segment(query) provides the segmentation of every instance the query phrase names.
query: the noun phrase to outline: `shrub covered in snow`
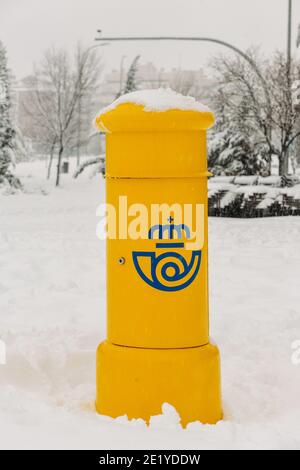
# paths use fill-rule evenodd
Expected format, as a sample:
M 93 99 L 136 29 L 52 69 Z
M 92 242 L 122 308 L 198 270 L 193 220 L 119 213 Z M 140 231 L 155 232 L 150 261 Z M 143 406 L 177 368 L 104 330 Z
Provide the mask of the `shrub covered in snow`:
M 240 217 L 253 217 L 272 216 L 295 215 L 300 215 L 300 182 L 292 188 L 288 187 L 279 187 L 279 182 L 277 179 L 273 181 L 274 186 L 271 186 L 271 178 L 265 178 L 267 184 L 256 184 L 265 182 L 263 178 L 253 180 L 250 186 L 251 180 L 243 180 L 243 177 L 234 178 L 230 183 L 223 181 L 223 177 L 214 177 L 209 182 L 209 190 L 208 194 L 209 200 L 209 214 L 213 216 Z M 248 181 L 248 185 L 244 184 Z
M 266 168 L 266 163 L 262 155 L 262 149 L 259 150 L 248 135 L 240 130 L 236 125 L 223 122 L 219 119 L 216 124 L 215 129 L 213 129 L 211 136 L 208 142 L 208 165 L 210 170 L 217 175 L 258 175 L 264 172 Z

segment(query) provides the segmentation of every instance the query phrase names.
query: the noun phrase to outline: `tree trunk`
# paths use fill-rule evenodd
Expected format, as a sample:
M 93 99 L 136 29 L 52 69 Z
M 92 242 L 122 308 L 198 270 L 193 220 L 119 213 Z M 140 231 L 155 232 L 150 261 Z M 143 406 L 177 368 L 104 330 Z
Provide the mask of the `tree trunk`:
M 50 179 L 52 166 L 54 153 L 54 144 L 51 148 L 49 161 L 47 174 L 47 178 L 48 180 Z
M 267 161 L 267 175 L 269 176 L 271 175 L 272 167 L 272 154 L 271 150 L 268 154 Z
M 61 143 L 58 154 L 57 172 L 56 183 L 56 187 L 58 187 L 60 183 L 60 177 L 61 167 L 61 163 L 63 152 L 64 149 L 62 144 Z
M 279 158 L 279 175 L 282 176 L 287 175 L 288 173 L 289 162 L 289 158 L 288 149 L 287 149 L 283 151 Z

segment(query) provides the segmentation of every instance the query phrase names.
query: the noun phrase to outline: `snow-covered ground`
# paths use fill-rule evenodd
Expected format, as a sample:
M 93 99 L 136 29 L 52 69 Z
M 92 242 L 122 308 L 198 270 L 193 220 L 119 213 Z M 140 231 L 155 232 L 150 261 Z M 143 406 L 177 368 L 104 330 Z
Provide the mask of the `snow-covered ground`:
M 125 417 L 115 420 L 97 415 L 94 409 L 95 385 L 95 351 L 98 344 L 105 336 L 105 245 L 96 239 L 96 207 L 104 199 L 104 181 L 100 175 L 90 180 L 86 173 L 75 181 L 63 175 L 61 189 L 53 189 L 52 184 L 46 185 L 38 178 L 46 171 L 42 162 L 19 165 L 18 171 L 32 193 L 0 197 L 0 338 L 6 342 L 8 363 L 0 366 L 0 448 L 54 448 L 139 449 L 271 448 L 300 449 L 300 366 L 292 363 L 292 343 L 300 338 L 300 297 L 299 282 L 300 260 L 300 217 L 240 220 L 210 218 L 210 308 L 211 334 L 221 349 L 224 420 L 213 426 L 194 423 L 181 430 L 175 410 L 165 404 L 163 416 L 154 417 L 149 428 L 141 421 L 128 422 Z

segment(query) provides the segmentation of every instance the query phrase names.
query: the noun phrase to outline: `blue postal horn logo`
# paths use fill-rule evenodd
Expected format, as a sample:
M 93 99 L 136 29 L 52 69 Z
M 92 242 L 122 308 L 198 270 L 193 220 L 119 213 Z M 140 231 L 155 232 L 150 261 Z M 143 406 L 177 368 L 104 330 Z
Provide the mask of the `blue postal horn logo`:
M 195 250 L 191 251 L 185 250 L 184 243 L 178 242 L 184 234 L 188 240 L 190 237 L 190 228 L 184 224 L 176 225 L 172 223 L 174 219 L 170 216 L 169 220 L 170 224 L 162 225 L 155 225 L 151 227 L 148 234 L 148 238 L 162 240 L 167 240 L 163 237 L 166 232 L 170 241 L 155 243 L 158 250 L 165 250 L 161 253 L 152 251 L 133 251 L 132 255 L 135 268 L 140 277 L 150 286 L 159 290 L 172 292 L 182 290 L 191 284 L 197 276 L 201 262 L 201 250 Z M 177 241 L 173 243 L 174 237 L 174 231 L 177 235 Z M 187 252 L 191 255 L 189 260 L 184 256 Z

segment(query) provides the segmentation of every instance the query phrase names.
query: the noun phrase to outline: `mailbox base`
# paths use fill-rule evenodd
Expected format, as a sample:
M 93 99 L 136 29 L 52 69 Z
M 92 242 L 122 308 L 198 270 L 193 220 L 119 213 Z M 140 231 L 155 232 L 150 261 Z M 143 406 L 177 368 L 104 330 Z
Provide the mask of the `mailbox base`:
M 180 349 L 147 349 L 118 346 L 106 341 L 100 344 L 97 353 L 97 385 L 96 408 L 99 413 L 113 417 L 127 415 L 129 419 L 143 418 L 148 424 L 151 416 L 161 414 L 162 404 L 166 402 L 174 406 L 181 417 L 181 423 L 184 428 L 188 423 L 198 420 L 203 423 L 214 424 L 222 418 L 220 368 L 220 360 L 218 348 L 210 344 L 199 347 Z

